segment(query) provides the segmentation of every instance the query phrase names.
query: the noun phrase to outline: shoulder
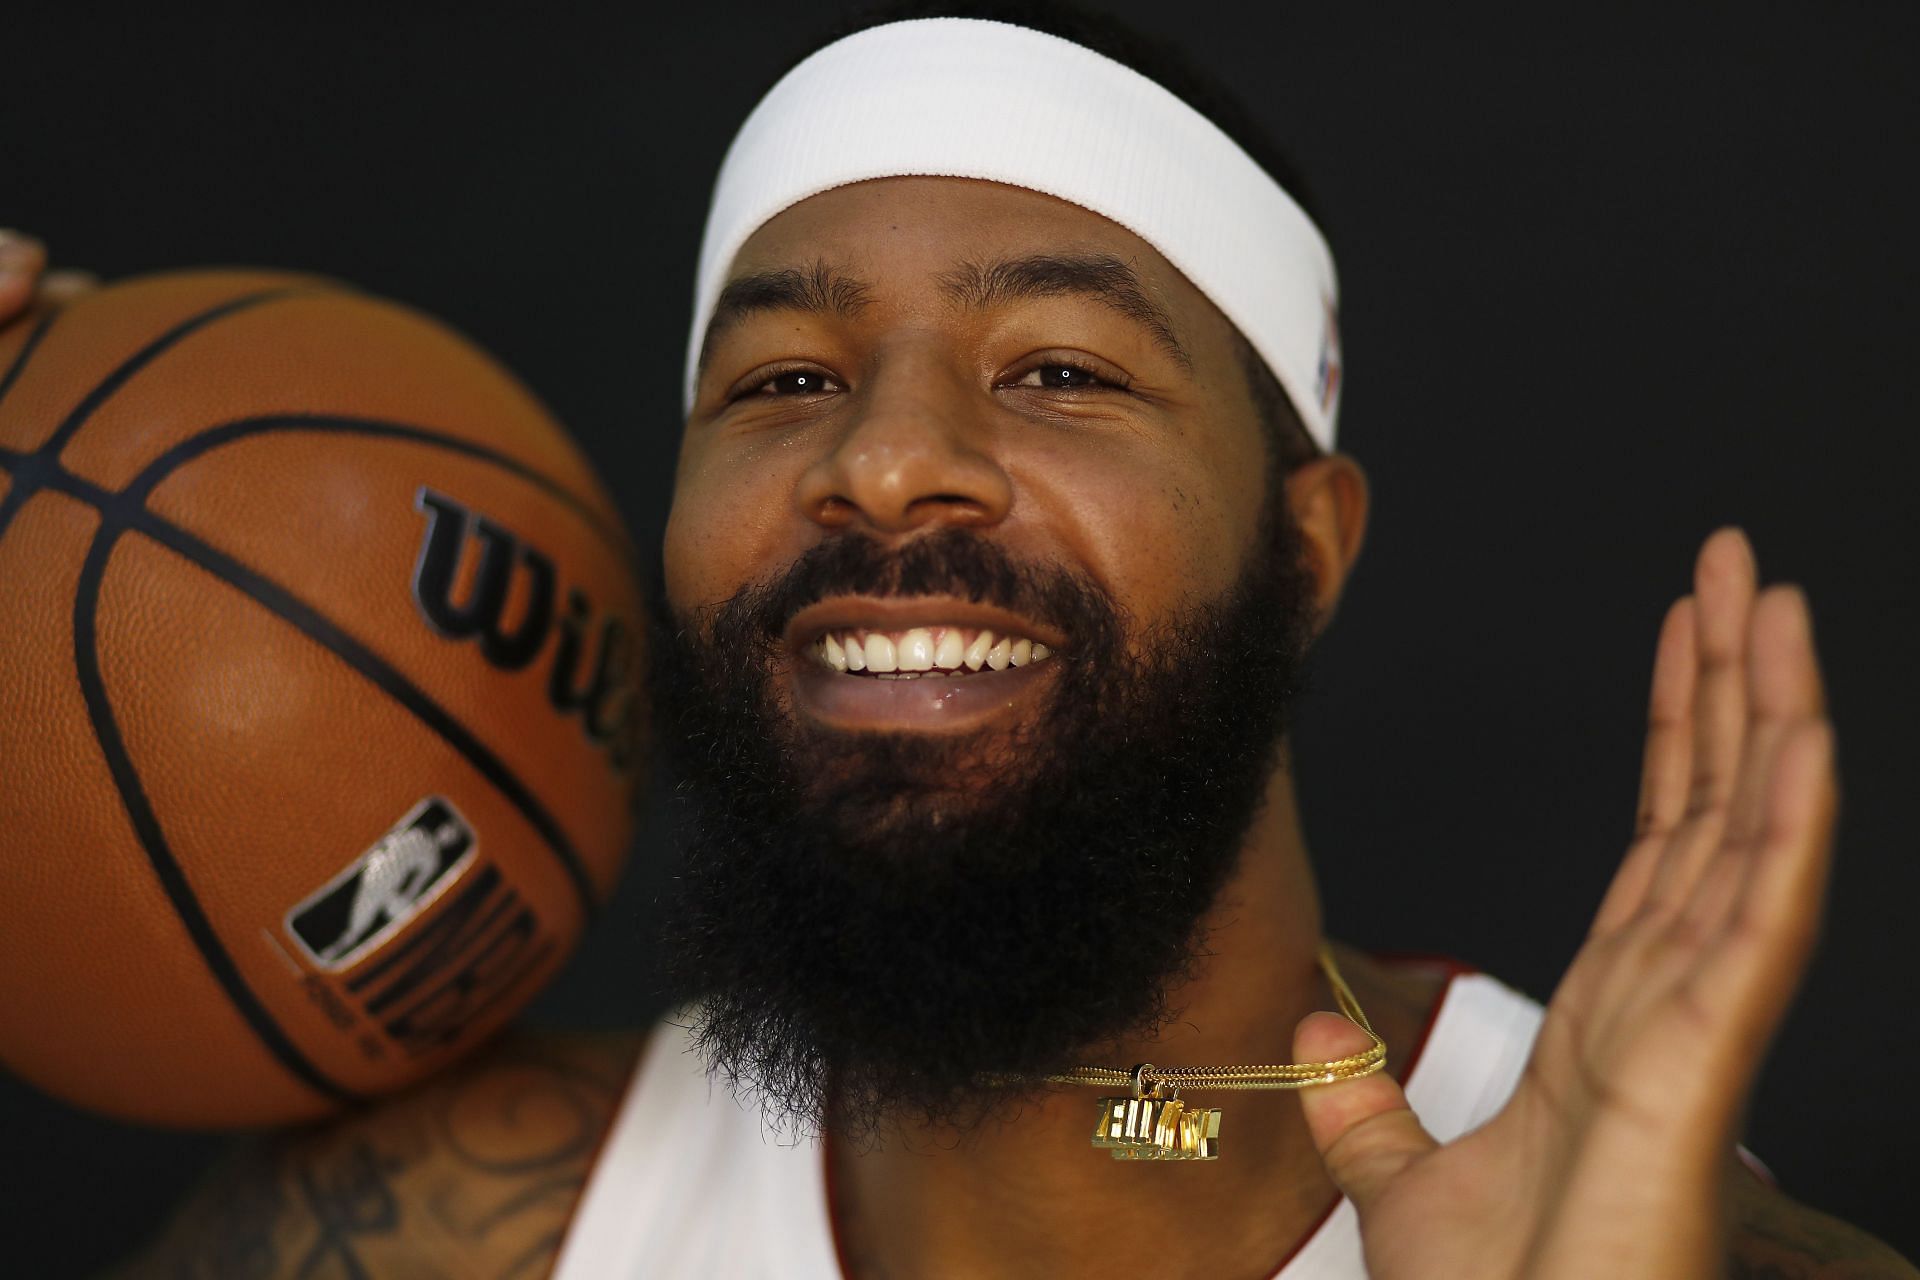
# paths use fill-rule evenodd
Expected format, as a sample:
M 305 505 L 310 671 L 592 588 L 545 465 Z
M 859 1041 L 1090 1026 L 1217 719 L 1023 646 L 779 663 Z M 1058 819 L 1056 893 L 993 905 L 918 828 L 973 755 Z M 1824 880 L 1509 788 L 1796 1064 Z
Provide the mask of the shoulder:
M 1741 1168 L 1734 1176 L 1732 1227 L 1727 1274 L 1730 1280 L 1920 1280 L 1920 1271 L 1885 1244 L 1860 1229 L 1797 1202 Z
M 635 1034 L 523 1034 L 506 1037 L 456 1069 L 379 1105 L 320 1125 L 247 1142 L 235 1150 L 191 1196 L 154 1246 L 113 1275 L 127 1280 L 340 1275 L 466 1276 L 529 1280 L 548 1275 L 604 1136 L 612 1123 L 647 1036 Z

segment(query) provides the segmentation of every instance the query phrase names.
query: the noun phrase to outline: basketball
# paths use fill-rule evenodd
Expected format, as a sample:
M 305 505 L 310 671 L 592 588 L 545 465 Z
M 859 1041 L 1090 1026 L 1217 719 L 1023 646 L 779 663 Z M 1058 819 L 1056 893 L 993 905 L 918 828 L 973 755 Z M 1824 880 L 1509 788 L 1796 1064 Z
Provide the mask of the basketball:
M 331 280 L 280 272 L 206 269 L 131 280 L 0 329 L 0 1063 L 69 1103 L 122 1118 L 181 1127 L 257 1126 L 310 1118 L 432 1074 L 500 1028 L 553 975 L 612 886 L 628 844 L 644 769 L 642 624 L 633 547 L 586 460 L 540 403 L 499 364 L 438 321 Z

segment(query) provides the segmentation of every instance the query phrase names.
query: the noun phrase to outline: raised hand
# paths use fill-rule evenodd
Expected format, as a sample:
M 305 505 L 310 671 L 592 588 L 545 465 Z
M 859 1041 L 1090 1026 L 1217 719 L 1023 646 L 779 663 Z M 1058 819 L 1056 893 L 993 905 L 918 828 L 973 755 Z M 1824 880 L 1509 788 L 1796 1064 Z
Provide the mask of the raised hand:
M 1837 801 L 1832 741 L 1804 596 L 1790 585 L 1758 592 L 1752 549 L 1737 529 L 1710 536 L 1697 559 L 1695 593 L 1672 606 L 1658 639 L 1637 832 L 1584 944 L 1550 1002 L 1532 1058 L 1508 1105 L 1484 1127 L 1441 1147 L 1418 1125 L 1397 1083 L 1383 1074 L 1303 1092 L 1302 1106 L 1331 1176 L 1357 1208 L 1370 1273 L 1377 1279 L 1458 1277 L 1696 1279 L 1720 1274 L 1725 1253 L 1725 1185 L 1735 1127 L 1769 1041 L 1803 970 L 1819 924 Z M 1317 1061 L 1355 1051 L 1357 1030 L 1334 1014 L 1314 1014 L 1296 1033 L 1296 1057 Z

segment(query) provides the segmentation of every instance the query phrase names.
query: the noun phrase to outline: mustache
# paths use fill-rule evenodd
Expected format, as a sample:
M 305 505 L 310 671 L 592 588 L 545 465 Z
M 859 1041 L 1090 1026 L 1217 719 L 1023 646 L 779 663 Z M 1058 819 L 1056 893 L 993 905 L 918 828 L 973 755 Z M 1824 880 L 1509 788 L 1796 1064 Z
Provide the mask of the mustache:
M 950 596 L 999 607 L 1066 629 L 1094 614 L 1112 618 L 1118 611 L 1103 591 L 1087 577 L 1059 567 L 1018 562 L 1000 545 L 958 526 L 947 526 L 891 548 L 866 534 L 842 534 L 808 548 L 787 570 L 729 601 L 728 612 L 751 619 L 750 628 L 769 641 L 780 636 L 796 613 L 815 603 L 838 594 L 885 597 Z

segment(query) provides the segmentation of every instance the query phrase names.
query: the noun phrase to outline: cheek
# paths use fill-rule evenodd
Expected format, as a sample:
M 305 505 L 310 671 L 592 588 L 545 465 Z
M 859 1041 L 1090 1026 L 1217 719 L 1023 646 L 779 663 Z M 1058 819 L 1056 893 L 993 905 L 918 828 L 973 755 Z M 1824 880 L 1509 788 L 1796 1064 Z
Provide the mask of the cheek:
M 1023 460 L 1022 479 L 1034 520 L 1069 532 L 1070 552 L 1115 597 L 1146 623 L 1223 594 L 1237 578 L 1254 539 L 1263 479 L 1258 468 L 1231 466 L 1163 449 L 1038 449 Z
M 794 476 L 789 473 L 791 460 L 746 449 L 684 448 L 663 539 L 663 572 L 667 599 L 678 611 L 717 604 L 782 562 L 776 557 L 791 531 Z

